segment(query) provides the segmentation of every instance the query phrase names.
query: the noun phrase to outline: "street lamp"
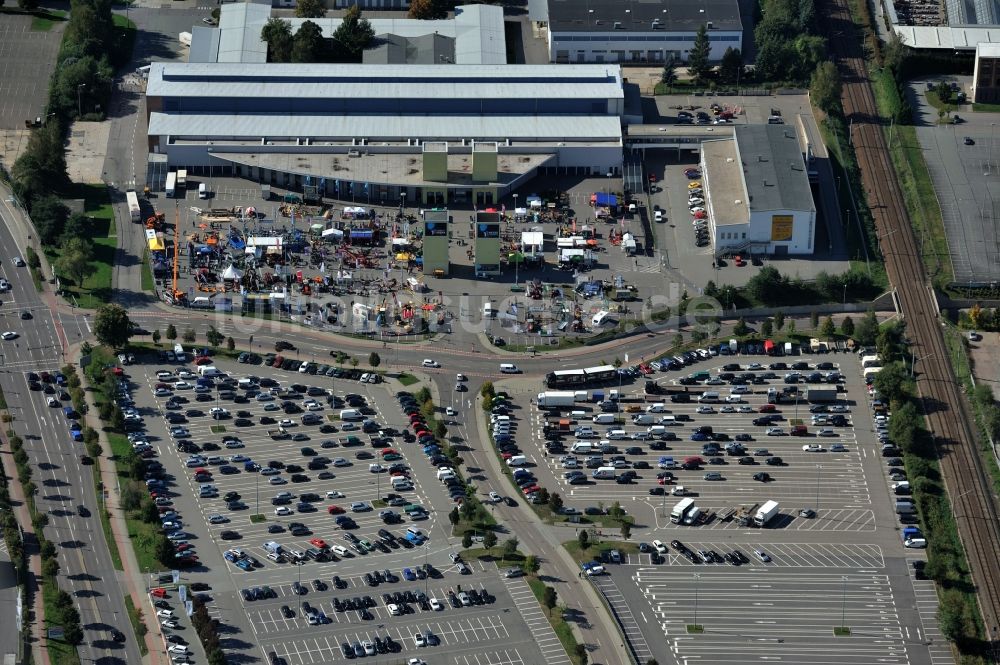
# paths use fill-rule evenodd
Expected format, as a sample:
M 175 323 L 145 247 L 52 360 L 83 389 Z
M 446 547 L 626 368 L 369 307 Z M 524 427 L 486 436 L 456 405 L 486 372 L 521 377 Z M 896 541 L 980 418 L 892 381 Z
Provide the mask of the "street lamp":
M 820 495 L 820 483 L 821 465 L 817 464 L 816 467 L 817 472 L 816 481 L 816 494 L 815 509 L 818 518 Z
M 916 362 L 933 357 L 933 353 L 928 354 L 920 357 L 915 357 L 911 350 L 911 358 L 910 377 L 913 378 L 914 374 L 915 366 Z
M 87 83 L 82 83 L 77 86 L 78 100 L 78 117 L 82 117 L 82 100 L 81 93 L 82 89 L 86 87 Z
M 840 627 L 841 627 L 842 632 L 845 627 L 846 615 L 846 589 L 848 580 L 848 576 L 844 575 L 846 576 L 842 576 L 843 587 L 842 602 L 842 618 Z

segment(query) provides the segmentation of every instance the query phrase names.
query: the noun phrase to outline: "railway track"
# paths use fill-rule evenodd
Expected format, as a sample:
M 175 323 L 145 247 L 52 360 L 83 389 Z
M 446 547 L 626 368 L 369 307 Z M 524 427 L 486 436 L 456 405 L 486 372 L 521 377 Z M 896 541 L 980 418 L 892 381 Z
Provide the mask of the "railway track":
M 842 101 L 860 168 L 862 182 L 881 242 L 888 278 L 895 289 L 911 342 L 910 351 L 921 363 L 917 384 L 928 426 L 934 438 L 940 458 L 941 467 L 976 590 L 988 641 L 996 642 L 1000 635 L 1000 534 L 992 488 L 977 447 L 968 405 L 952 372 L 933 293 L 923 272 L 917 240 L 908 219 L 902 192 L 893 169 L 883 131 L 884 121 L 879 117 L 865 63 L 862 44 L 852 22 L 846 0 L 823 0 L 821 7 L 829 44 L 843 81 Z

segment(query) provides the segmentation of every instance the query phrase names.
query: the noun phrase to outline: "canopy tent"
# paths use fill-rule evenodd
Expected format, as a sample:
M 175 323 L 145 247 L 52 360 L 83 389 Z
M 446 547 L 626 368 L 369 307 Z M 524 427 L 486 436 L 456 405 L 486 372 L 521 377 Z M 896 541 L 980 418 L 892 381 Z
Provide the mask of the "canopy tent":
M 225 270 L 222 275 L 222 280 L 233 281 L 237 281 L 241 279 L 243 275 L 243 273 L 232 265 L 229 265 Z
M 273 236 L 265 237 L 252 236 L 247 239 L 247 247 L 263 247 L 265 246 L 270 247 L 274 246 L 279 247 L 283 244 L 282 237 Z
M 519 207 L 514 209 L 514 214 L 520 216 L 524 216 L 528 214 L 528 212 L 527 208 Z
M 344 231 L 340 229 L 334 228 L 329 228 L 322 231 L 322 237 L 334 236 L 337 238 L 342 238 L 344 235 Z

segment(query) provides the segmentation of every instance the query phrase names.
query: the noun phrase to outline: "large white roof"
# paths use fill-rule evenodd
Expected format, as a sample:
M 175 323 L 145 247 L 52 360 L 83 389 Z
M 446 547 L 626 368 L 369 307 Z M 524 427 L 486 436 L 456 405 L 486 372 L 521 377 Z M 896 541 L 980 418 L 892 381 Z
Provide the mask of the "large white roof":
M 1000 26 L 923 26 L 893 25 L 893 29 L 906 45 L 915 49 L 975 50 L 979 43 L 1000 43 Z

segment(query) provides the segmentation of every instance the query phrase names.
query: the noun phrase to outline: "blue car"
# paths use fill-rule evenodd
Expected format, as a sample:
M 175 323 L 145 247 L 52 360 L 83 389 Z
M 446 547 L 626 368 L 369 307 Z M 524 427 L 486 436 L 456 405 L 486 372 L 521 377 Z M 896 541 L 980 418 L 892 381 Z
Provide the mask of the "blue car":
M 690 439 L 693 441 L 708 441 L 710 437 L 706 434 L 701 432 L 696 432 L 691 435 Z
M 405 580 L 408 581 L 415 581 L 416 577 L 415 573 L 408 567 L 403 569 L 402 573 Z
M 252 570 L 252 565 L 250 561 L 246 559 L 241 559 L 237 561 L 236 560 L 235 565 L 240 569 L 248 572 Z

